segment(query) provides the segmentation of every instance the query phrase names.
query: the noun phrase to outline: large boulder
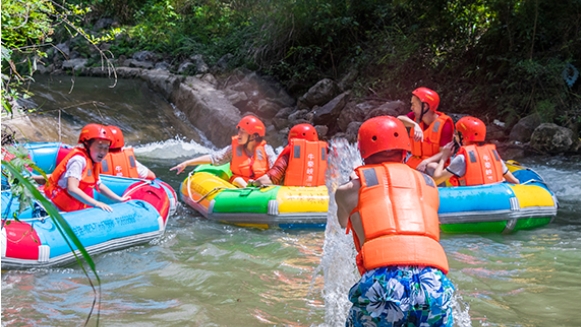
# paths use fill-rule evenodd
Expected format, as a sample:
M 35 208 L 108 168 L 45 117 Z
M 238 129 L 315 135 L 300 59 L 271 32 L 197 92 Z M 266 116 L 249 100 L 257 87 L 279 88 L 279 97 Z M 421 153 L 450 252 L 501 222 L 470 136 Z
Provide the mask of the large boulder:
M 333 99 L 321 107 L 313 110 L 313 122 L 318 125 L 335 126 L 338 118 L 342 110 L 345 106 L 349 100 L 350 96 L 350 92 L 344 92 Z
M 530 142 L 530 146 L 538 151 L 550 154 L 555 154 L 571 152 L 576 152 L 579 147 L 579 140 L 572 130 L 568 128 L 559 126 L 552 123 L 544 123 L 537 127 L 532 134 Z
M 308 109 L 312 108 L 316 105 L 321 106 L 327 103 L 337 96 L 341 91 L 340 87 L 333 80 L 329 79 L 323 79 L 310 88 L 304 95 L 299 98 L 299 107 L 302 109 Z
M 532 114 L 521 119 L 512 129 L 509 136 L 509 141 L 524 143 L 529 142 L 531 138 L 533 131 L 542 123 L 540 116 L 537 114 Z

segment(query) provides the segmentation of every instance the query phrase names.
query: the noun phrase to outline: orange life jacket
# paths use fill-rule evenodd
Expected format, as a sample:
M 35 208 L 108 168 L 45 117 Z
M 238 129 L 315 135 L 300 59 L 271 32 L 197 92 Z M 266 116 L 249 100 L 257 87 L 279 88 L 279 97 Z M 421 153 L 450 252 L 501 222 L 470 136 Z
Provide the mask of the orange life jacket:
M 74 148 L 57 166 L 49 178 L 45 186 L 44 191 L 47 196 L 55 205 L 59 209 L 63 211 L 74 211 L 84 209 L 90 207 L 69 194 L 67 188 L 61 188 L 58 184 L 60 177 L 65 173 L 67 164 L 72 157 L 76 155 L 82 155 L 86 161 L 86 166 L 82 173 L 82 177 L 79 183 L 79 188 L 85 193 L 91 197 L 93 197 L 95 188 L 97 184 L 100 167 L 100 163 L 93 163 L 87 151 L 83 148 Z
M 422 129 L 424 138 L 423 141 L 414 141 L 414 129 L 410 129 L 410 140 L 412 148 L 411 156 L 406 163 L 410 167 L 415 169 L 421 161 L 434 155 L 440 152 L 440 143 L 444 125 L 448 122 L 453 125 L 453 120 L 448 116 L 440 112 L 435 112 L 439 115 L 426 129 L 426 125 L 422 120 L 419 124 Z
M 243 145 L 239 145 L 235 135 L 232 139 L 232 159 L 230 165 L 231 170 L 233 175 L 229 181 L 233 181 L 236 177 L 241 177 L 245 180 L 252 179 L 256 179 L 264 175 L 269 168 L 269 163 L 265 148 L 266 142 L 264 141 L 257 145 L 252 156 L 247 155 Z
M 101 162 L 101 169 L 100 173 L 108 175 L 127 177 L 134 178 L 139 178 L 138 170 L 134 152 L 132 148 L 125 148 L 119 151 L 113 152 L 109 152 Z
M 413 265 L 435 267 L 447 273 L 449 269 L 446 255 L 443 248 L 439 242 L 440 231 L 438 214 L 439 200 L 438 190 L 433 180 L 428 176 L 399 163 L 385 163 L 381 164 L 361 166 L 355 170 L 361 181 L 358 207 L 354 210 L 360 214 L 365 240 L 362 247 L 354 232 L 354 240 L 358 253 L 357 261 L 361 272 L 381 267 L 399 265 Z
M 302 139 L 291 139 L 288 146 L 290 149 L 289 163 L 285 172 L 284 183 L 285 186 L 316 186 L 325 185 L 325 176 L 327 165 L 327 143 L 323 141 L 309 141 Z
M 502 162 L 494 144 L 488 144 L 480 146 L 471 145 L 467 146 L 462 146 L 458 152 L 458 155 L 464 155 L 466 164 L 466 172 L 464 176 L 455 178 L 451 178 L 451 184 L 458 186 L 462 186 L 481 185 L 501 182 L 504 180 Z

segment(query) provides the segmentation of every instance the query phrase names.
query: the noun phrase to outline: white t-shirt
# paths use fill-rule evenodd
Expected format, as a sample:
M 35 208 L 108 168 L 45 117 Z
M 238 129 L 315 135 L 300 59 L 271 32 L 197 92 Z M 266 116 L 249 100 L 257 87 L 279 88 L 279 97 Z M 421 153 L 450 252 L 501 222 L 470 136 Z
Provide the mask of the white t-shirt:
M 65 173 L 62 174 L 58 182 L 58 186 L 66 190 L 67 186 L 68 177 L 73 177 L 81 181 L 82 179 L 82 173 L 85 168 L 88 165 L 84 156 L 79 154 L 71 157 L 67 163 Z M 99 179 L 96 183 L 100 183 Z
M 146 179 L 148 175 L 149 171 L 149 169 L 145 166 L 136 160 L 136 165 L 139 178 Z

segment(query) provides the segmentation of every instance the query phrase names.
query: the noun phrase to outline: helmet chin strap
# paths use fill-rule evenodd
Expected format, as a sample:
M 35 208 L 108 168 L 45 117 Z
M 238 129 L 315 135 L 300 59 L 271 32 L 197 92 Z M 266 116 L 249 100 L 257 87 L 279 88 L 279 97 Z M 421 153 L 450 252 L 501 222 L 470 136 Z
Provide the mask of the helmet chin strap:
M 92 157 L 89 143 L 90 142 L 87 141 L 83 142 L 83 144 L 84 145 L 87 152 L 91 161 L 94 163 L 95 163 L 95 162 Z
M 424 102 L 422 102 L 422 111 L 419 118 L 419 122 L 421 122 L 424 116 L 429 110 L 429 106 Z

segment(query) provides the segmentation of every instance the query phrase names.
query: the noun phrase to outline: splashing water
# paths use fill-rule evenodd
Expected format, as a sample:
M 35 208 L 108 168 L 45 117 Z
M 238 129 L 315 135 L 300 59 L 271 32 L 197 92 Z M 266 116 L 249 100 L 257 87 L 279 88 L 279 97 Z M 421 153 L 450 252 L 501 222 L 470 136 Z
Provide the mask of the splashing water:
M 354 168 L 363 164 L 358 150 L 355 145 L 349 143 L 343 138 L 331 140 L 327 176 L 327 185 L 329 192 L 329 208 L 323 248 L 323 255 L 319 267 L 315 270 L 313 279 L 321 273 L 324 277 L 324 287 L 322 295 L 325 301 L 325 326 L 340 326 L 345 323 L 351 304 L 347 296 L 350 289 L 360 278 L 354 259 L 357 254 L 353 242 L 352 235 L 348 235 L 339 225 L 336 214 L 337 208 L 334 196 L 337 187 L 347 181 Z M 469 311 L 469 305 L 463 301 L 457 291 L 452 301 L 455 326 L 466 327 L 472 326 Z

